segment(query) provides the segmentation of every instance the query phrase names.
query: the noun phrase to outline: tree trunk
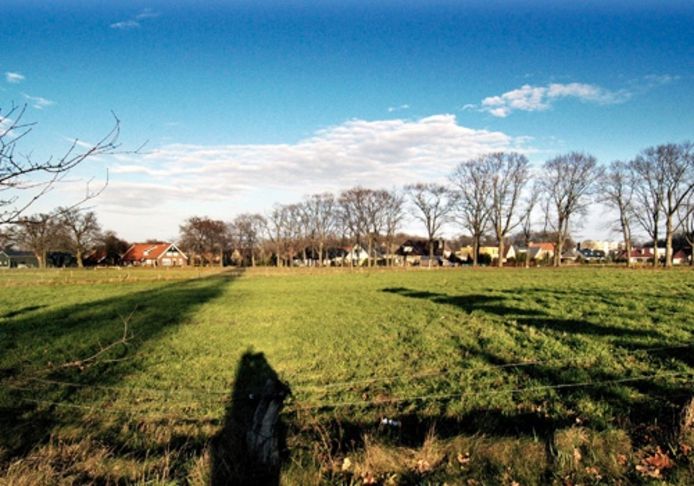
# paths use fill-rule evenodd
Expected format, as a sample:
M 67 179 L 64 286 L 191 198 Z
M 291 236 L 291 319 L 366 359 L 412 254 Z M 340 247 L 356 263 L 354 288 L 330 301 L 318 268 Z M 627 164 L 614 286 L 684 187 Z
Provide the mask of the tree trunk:
M 37 259 L 39 269 L 44 269 L 45 267 L 45 261 L 43 257 L 40 253 L 37 253 L 35 254 Z
M 561 263 L 561 256 L 563 248 L 563 242 L 564 238 L 561 230 L 557 239 L 555 248 L 555 252 L 553 256 L 553 267 L 560 267 Z
M 76 256 L 77 264 L 78 268 L 83 268 L 84 266 L 83 262 L 82 253 L 81 249 L 77 249 L 76 252 Z
M 371 235 L 368 238 L 368 244 L 367 242 L 368 247 L 367 252 L 367 265 L 370 269 L 373 265 L 373 258 L 372 254 L 373 250 L 373 239 Z
M 429 241 L 429 258 L 428 267 L 431 268 L 432 266 L 433 257 L 434 253 L 434 246 L 433 239 L 430 238 Z
M 478 235 L 473 236 L 473 255 L 472 253 L 473 261 L 473 267 L 476 267 L 478 264 L 478 259 L 480 243 L 480 239 Z
M 672 257 L 673 253 L 672 246 L 673 231 L 672 224 L 672 215 L 667 215 L 666 220 L 666 242 L 665 265 L 666 268 L 672 267 Z
M 319 242 L 318 255 L 318 265 L 319 267 L 323 267 L 323 250 L 324 244 L 322 240 Z
M 653 267 L 657 267 L 659 263 L 658 253 L 657 248 L 658 250 L 658 238 L 657 221 L 656 223 L 656 229 L 654 230 L 653 237 Z
M 621 221 L 624 243 L 626 254 L 626 268 L 632 268 L 631 257 L 632 247 L 631 242 L 631 238 L 629 226 L 627 221 L 623 215 Z
M 497 264 L 498 268 L 502 268 L 503 266 L 503 258 L 505 247 L 504 241 L 502 236 L 502 238 L 499 238 L 498 247 L 498 260 Z

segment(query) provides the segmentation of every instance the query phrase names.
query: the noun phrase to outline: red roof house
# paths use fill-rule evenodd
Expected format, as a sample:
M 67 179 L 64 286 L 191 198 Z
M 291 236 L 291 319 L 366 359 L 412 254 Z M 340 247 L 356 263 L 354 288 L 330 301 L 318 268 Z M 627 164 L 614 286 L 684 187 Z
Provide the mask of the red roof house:
M 175 244 L 171 243 L 162 242 L 160 243 L 137 243 L 130 246 L 122 258 L 122 263 L 126 265 L 141 266 L 185 266 L 188 262 L 188 258 Z

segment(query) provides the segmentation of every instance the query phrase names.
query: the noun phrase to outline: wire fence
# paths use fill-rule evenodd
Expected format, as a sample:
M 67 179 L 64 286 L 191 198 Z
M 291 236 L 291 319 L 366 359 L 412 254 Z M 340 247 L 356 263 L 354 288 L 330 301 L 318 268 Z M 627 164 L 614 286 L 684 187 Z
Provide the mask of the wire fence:
M 455 375 L 472 377 L 476 374 L 497 370 L 549 365 L 577 370 L 586 370 L 592 365 L 577 367 L 578 359 L 555 359 L 523 361 L 495 364 L 486 364 L 477 368 L 433 370 L 408 375 L 402 373 L 370 378 L 324 383 L 305 383 L 292 386 L 294 399 L 284 412 L 330 409 L 377 407 L 411 402 L 463 400 L 468 397 L 491 397 L 504 394 L 515 395 L 523 393 L 611 386 L 668 379 L 682 386 L 690 384 L 694 378 L 694 371 L 661 370 L 651 374 L 598 380 L 573 381 L 561 383 L 508 387 L 464 389 L 453 392 L 363 398 L 356 400 L 315 399 L 299 400 L 296 396 L 310 392 L 328 394 L 345 387 L 347 392 L 357 393 L 364 390 L 355 390 L 356 387 L 377 384 L 391 384 L 396 381 L 411 383 L 417 380 Z M 224 390 L 183 385 L 172 388 L 163 388 L 140 386 L 121 386 L 75 382 L 29 376 L 22 382 L 6 383 L 5 388 L 29 394 L 39 395 L 59 389 L 98 390 L 137 396 L 135 403 L 166 402 L 168 398 L 176 397 L 176 404 L 182 409 L 191 408 L 195 405 L 215 407 L 240 400 L 255 400 L 252 390 L 234 390 L 233 385 Z M 84 410 L 92 414 L 104 413 L 135 417 L 140 413 L 132 407 L 122 409 L 106 403 L 87 405 L 65 400 L 59 401 L 33 396 L 15 396 L 20 401 L 45 406 Z M 694 344 L 682 344 L 633 350 L 642 353 L 656 353 L 662 351 L 692 348 Z M 179 394 L 186 394 L 195 400 L 181 401 Z M 176 417 L 164 414 L 159 419 Z M 148 419 L 155 416 L 147 413 Z

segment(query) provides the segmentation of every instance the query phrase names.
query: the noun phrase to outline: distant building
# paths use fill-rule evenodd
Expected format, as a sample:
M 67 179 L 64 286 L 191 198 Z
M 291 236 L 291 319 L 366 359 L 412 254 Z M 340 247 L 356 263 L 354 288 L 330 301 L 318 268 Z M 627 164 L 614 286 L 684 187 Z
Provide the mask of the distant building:
M 19 268 L 36 268 L 39 266 L 37 257 L 31 252 L 13 250 L 9 249 L 0 251 L 0 269 Z
M 162 266 L 166 267 L 181 266 L 186 266 L 188 263 L 188 258 L 175 244 L 162 242 L 163 243 L 137 243 L 130 246 L 122 258 L 123 265 L 144 266 Z
M 623 243 L 614 241 L 602 240 L 583 240 L 579 245 L 579 249 L 582 250 L 600 251 L 607 255 L 615 253 L 621 250 L 623 246 Z

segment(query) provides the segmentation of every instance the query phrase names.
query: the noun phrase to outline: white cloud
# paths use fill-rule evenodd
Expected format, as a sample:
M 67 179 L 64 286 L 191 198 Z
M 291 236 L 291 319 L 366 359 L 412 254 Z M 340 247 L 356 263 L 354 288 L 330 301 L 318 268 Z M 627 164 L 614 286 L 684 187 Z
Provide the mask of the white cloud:
M 393 187 L 417 181 L 444 180 L 453 167 L 462 160 L 492 151 L 505 150 L 529 151 L 526 138 L 515 138 L 501 132 L 472 129 L 458 125 L 454 115 L 442 114 L 411 121 L 402 119 L 369 121 L 356 119 L 318 131 L 311 137 L 291 144 L 202 145 L 176 144 L 166 145 L 140 156 L 119 156 L 119 162 L 110 168 L 111 183 L 103 202 L 114 208 L 164 205 L 168 203 L 201 204 L 207 201 L 228 201 L 235 197 L 244 200 L 261 199 L 266 207 L 249 207 L 248 210 L 261 211 L 269 208 L 274 201 L 272 193 L 292 194 L 297 198 L 303 194 L 328 190 L 337 191 L 356 185 L 375 187 Z
M 497 96 L 491 96 L 483 99 L 478 109 L 483 112 L 487 112 L 496 117 L 505 117 L 514 111 L 542 111 L 550 109 L 556 101 L 565 98 L 575 98 L 583 102 L 590 102 L 603 105 L 623 103 L 633 95 L 628 90 L 611 91 L 593 84 L 575 83 L 562 84 L 557 82 L 544 86 L 525 85 Z M 471 109 L 476 105 L 465 105 L 463 109 Z
M 110 24 L 111 29 L 126 30 L 130 30 L 135 29 L 140 27 L 140 23 L 138 21 L 130 19 L 131 20 L 126 20 L 117 22 Z
M 5 72 L 5 78 L 8 83 L 17 84 L 21 83 L 24 79 L 25 81 L 25 76 L 20 73 L 16 72 L 11 72 L 7 71 L 9 72 Z
M 131 18 L 121 21 L 110 24 L 111 29 L 124 30 L 128 30 L 137 29 L 141 27 L 141 21 L 158 17 L 160 14 L 156 12 L 148 8 L 143 10 Z
M 30 104 L 35 108 L 40 110 L 47 107 L 54 105 L 55 103 L 54 101 L 38 96 L 32 96 L 22 92 L 22 95 L 27 101 Z
M 410 108 L 410 105 L 406 104 L 400 104 L 402 105 L 388 107 L 387 110 L 389 113 L 406 110 Z
M 643 83 L 646 89 L 654 88 L 669 84 L 679 80 L 680 76 L 676 75 L 664 74 L 662 75 L 650 74 L 643 77 Z
M 136 20 L 141 20 L 151 18 L 155 18 L 161 15 L 157 12 L 156 12 L 149 8 L 145 8 L 147 9 L 144 9 L 138 14 L 135 17 Z

